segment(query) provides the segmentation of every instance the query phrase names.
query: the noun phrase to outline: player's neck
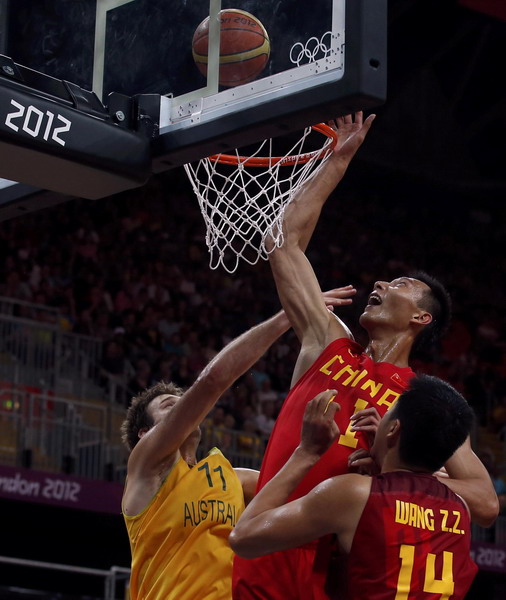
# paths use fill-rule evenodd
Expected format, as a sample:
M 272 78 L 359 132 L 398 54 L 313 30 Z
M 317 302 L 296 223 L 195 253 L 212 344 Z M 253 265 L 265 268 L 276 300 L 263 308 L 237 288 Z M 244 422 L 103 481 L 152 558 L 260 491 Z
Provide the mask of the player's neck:
M 414 473 L 429 473 L 426 469 L 407 464 L 401 460 L 396 449 L 392 448 L 385 456 L 382 462 L 381 473 L 385 473 L 397 471 L 407 472 Z
M 408 334 L 389 335 L 376 332 L 371 335 L 365 352 L 374 362 L 387 362 L 402 368 L 409 366 L 409 357 L 412 346 L 412 341 Z
M 193 466 L 197 463 L 196 453 L 200 439 L 200 435 L 197 439 L 197 437 L 189 436 L 181 446 L 179 450 L 183 459 L 188 465 Z

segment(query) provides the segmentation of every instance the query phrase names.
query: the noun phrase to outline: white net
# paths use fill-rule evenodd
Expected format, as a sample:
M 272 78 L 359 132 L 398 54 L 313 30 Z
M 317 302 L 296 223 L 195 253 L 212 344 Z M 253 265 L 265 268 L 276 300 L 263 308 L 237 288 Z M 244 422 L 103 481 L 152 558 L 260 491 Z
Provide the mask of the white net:
M 337 139 L 326 138 L 324 145 L 317 150 L 307 151 L 308 138 L 314 128 L 308 127 L 300 138 L 285 154 L 274 156 L 273 139 L 262 141 L 255 152 L 246 157 L 236 150 L 234 155 L 220 155 L 202 159 L 194 164 L 186 164 L 185 169 L 199 203 L 206 227 L 206 242 L 210 256 L 210 269 L 216 269 L 221 265 L 229 273 L 235 272 L 241 259 L 252 265 L 261 259 L 266 260 L 270 251 L 266 247 L 266 238 L 271 235 L 276 248 L 283 244 L 282 223 L 285 209 L 300 188 L 309 178 L 317 173 L 319 167 L 330 155 Z

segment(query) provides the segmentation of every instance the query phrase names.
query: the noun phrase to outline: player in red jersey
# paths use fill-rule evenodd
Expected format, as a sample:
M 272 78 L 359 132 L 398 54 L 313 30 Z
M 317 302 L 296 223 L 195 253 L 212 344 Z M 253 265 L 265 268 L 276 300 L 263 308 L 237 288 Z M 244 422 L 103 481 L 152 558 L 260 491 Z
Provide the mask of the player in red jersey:
M 264 456 L 257 487 L 257 492 L 282 468 L 298 444 L 298 436 L 306 403 L 321 391 L 332 387 L 338 390 L 341 409 L 335 420 L 342 433 L 332 447 L 292 493 L 291 500 L 300 497 L 327 478 L 347 472 L 351 453 L 369 446 L 364 432 L 392 406 L 414 375 L 408 363 L 414 345 L 438 338 L 447 326 L 450 312 L 450 298 L 441 283 L 424 273 L 401 277 L 389 282 L 377 281 L 359 322 L 369 334 L 369 343 L 365 349 L 355 342 L 347 326 L 327 310 L 321 299 L 321 290 L 313 270 L 304 253 L 313 232 L 326 199 L 344 175 L 349 164 L 366 137 L 374 117 L 363 118 L 361 112 L 337 120 L 339 141 L 332 156 L 287 207 L 283 223 L 284 245 L 271 251 L 269 259 L 281 302 L 301 343 L 301 349 L 294 372 L 291 389 L 280 412 Z M 309 600 L 320 597 L 321 578 L 325 577 L 328 564 L 324 551 L 325 542 L 320 542 L 316 562 L 317 540 L 301 547 L 248 562 L 236 557 L 234 562 L 233 583 L 233 600 Z M 446 466 L 451 478 L 452 489 L 464 497 L 476 522 L 485 527 L 493 523 L 498 513 L 498 501 L 489 476 L 467 441 Z
M 335 534 L 339 546 L 348 557 L 346 584 L 341 585 L 339 598 L 347 597 L 351 600 L 424 600 L 433 599 L 463 600 L 478 569 L 470 557 L 470 516 L 465 502 L 433 475 L 465 441 L 471 430 L 474 414 L 464 398 L 448 384 L 434 377 L 422 375 L 411 379 L 408 390 L 401 394 L 395 406 L 380 423 L 371 452 L 382 473 L 372 477 L 355 474 L 342 475 L 326 480 L 306 495 L 287 504 L 289 497 L 340 434 L 333 417 L 339 405 L 331 401 L 336 390 L 321 393 L 306 405 L 300 443 L 284 467 L 257 495 L 241 517 L 230 537 L 232 548 L 243 557 L 254 557 L 300 545 L 329 534 Z

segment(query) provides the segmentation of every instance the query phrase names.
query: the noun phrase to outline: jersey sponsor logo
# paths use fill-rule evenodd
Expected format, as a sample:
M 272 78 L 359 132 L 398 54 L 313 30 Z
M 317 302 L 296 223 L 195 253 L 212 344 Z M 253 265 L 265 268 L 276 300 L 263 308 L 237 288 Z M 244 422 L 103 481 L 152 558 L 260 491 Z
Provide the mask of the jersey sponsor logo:
M 437 526 L 438 531 L 457 534 L 464 534 L 465 530 L 458 528 L 462 517 L 461 511 L 453 510 L 440 509 L 435 514 L 433 510 L 411 502 L 396 499 L 395 522 L 401 524 L 416 528 L 434 531 Z

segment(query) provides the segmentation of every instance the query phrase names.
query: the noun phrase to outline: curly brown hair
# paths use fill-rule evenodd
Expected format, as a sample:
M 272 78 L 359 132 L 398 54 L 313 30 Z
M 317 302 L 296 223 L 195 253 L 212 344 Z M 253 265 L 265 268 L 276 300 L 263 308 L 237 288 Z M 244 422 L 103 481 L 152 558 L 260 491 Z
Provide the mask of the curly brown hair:
M 170 395 L 179 397 L 185 392 L 182 388 L 173 383 L 169 382 L 160 381 L 133 398 L 127 412 L 126 417 L 121 426 L 122 441 L 130 451 L 135 447 L 139 440 L 139 431 L 144 428 L 149 428 L 153 426 L 153 421 L 147 410 L 147 408 L 154 399 L 162 395 Z

